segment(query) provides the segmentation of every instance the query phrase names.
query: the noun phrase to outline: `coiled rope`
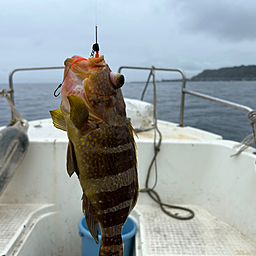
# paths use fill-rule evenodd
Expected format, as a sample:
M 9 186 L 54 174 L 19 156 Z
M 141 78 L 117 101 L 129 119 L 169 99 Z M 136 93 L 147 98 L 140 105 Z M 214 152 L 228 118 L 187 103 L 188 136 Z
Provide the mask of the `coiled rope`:
M 144 189 L 140 189 L 140 192 L 146 192 L 155 202 L 159 204 L 162 211 L 169 216 L 180 220 L 188 220 L 193 218 L 194 216 L 194 212 L 190 209 L 184 207 L 167 204 L 162 202 L 160 197 L 158 193 L 154 190 L 157 184 L 157 156 L 160 151 L 160 148 L 162 140 L 162 135 L 159 129 L 158 130 L 157 119 L 157 104 L 156 87 L 155 80 L 154 67 L 153 65 L 149 75 L 144 89 L 142 95 L 141 100 L 143 100 L 144 95 L 151 77 L 152 75 L 153 80 L 152 82 L 154 90 L 154 112 L 153 116 L 154 126 L 154 155 L 149 166 L 148 172 L 147 175 L 145 187 Z M 155 167 L 155 182 L 152 188 L 149 188 L 149 180 L 151 173 L 152 168 L 153 164 Z M 172 213 L 166 209 L 164 208 L 166 207 L 172 209 L 176 209 L 184 211 L 189 213 L 188 216 L 182 216 L 178 213 Z M 156 142 L 156 133 L 158 133 L 159 138 L 158 142 Z

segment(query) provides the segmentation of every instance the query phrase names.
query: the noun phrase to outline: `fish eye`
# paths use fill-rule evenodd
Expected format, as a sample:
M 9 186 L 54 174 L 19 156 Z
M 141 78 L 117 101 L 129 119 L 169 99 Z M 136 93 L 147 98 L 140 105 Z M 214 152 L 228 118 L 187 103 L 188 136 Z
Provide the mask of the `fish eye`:
M 118 87 L 119 88 L 123 86 L 125 81 L 125 79 L 123 75 L 119 74 L 116 79 L 116 84 Z
M 113 85 L 114 89 L 117 89 L 123 86 L 125 82 L 125 77 L 121 74 L 113 72 L 110 73 L 110 78 L 111 82 Z

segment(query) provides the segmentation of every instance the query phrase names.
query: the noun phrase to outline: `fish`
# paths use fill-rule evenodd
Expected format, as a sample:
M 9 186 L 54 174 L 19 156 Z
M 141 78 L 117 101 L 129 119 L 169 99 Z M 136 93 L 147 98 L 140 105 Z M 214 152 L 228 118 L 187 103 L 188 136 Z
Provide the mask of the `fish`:
M 101 229 L 101 242 L 99 255 L 123 255 L 122 228 L 127 219 L 137 202 L 139 189 L 138 182 L 135 135 L 132 125 L 126 116 L 125 105 L 121 89 L 125 81 L 124 76 L 118 73 L 112 72 L 110 68 L 106 63 L 103 55 L 86 59 L 76 55 L 65 60 L 64 81 L 61 91 L 62 97 L 60 108 L 51 112 L 54 127 L 67 132 L 69 141 L 67 148 L 67 171 L 70 177 L 76 172 L 83 192 L 82 199 L 82 206 L 88 228 L 96 243 L 98 243 L 99 225 Z

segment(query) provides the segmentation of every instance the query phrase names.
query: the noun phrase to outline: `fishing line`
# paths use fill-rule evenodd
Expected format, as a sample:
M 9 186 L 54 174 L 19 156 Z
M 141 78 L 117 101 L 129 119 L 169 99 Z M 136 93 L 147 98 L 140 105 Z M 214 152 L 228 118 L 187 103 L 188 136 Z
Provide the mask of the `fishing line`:
M 95 24 L 97 27 L 97 0 L 95 0 Z M 97 43 L 97 39 L 96 37 L 96 41 Z
M 99 50 L 99 45 L 97 41 L 98 39 L 98 35 L 97 24 L 95 27 L 95 35 L 96 43 L 94 43 L 92 47 L 92 51 L 90 56 L 93 57 L 94 55 L 95 52 L 95 58 L 98 58 L 99 56 L 99 52 L 100 48 Z
M 85 58 L 81 58 L 83 57 L 79 58 L 74 61 L 73 62 L 71 66 L 71 70 L 73 71 L 73 67 L 76 62 L 79 61 L 84 60 L 85 61 L 89 61 Z
M 97 45 L 97 25 L 96 23 L 95 30 L 96 43 Z
M 95 42 L 92 47 L 92 51 L 90 57 L 94 57 L 94 52 L 95 54 L 95 58 L 98 58 L 99 56 L 99 50 L 98 37 L 98 33 L 97 18 L 97 0 L 95 0 Z
M 91 55 L 89 56 L 93 57 L 95 52 L 96 52 L 95 57 L 96 58 L 100 57 L 99 56 L 99 45 L 97 41 L 98 41 L 98 37 L 97 22 L 97 0 L 95 0 L 95 37 L 96 41 L 94 45 L 93 43 Z M 54 91 L 54 96 L 57 97 L 60 95 L 60 91 L 57 95 L 57 92 L 62 86 L 68 74 L 70 69 L 73 70 L 73 66 L 75 63 L 76 62 L 80 60 L 84 60 L 87 61 L 87 59 L 83 58 L 79 58 L 75 60 L 69 68 L 66 74 L 63 79 L 62 83 L 58 85 L 58 86 Z

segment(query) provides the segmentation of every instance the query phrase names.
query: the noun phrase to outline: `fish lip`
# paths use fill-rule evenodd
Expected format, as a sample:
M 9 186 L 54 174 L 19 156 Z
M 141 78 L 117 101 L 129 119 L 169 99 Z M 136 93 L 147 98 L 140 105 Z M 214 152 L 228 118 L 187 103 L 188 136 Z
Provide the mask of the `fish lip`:
M 101 55 L 101 56 L 97 58 L 93 57 L 89 57 L 88 60 L 88 66 L 92 67 L 93 68 L 100 68 L 105 67 L 108 65 L 105 63 L 104 56 L 105 55 Z
M 75 55 L 70 58 L 68 58 L 64 61 L 64 65 L 67 66 L 71 65 L 70 66 L 72 69 L 73 62 L 77 60 L 77 59 L 81 59 L 74 64 L 77 65 L 84 66 L 82 67 L 87 69 L 87 70 L 99 68 L 103 68 L 107 65 L 104 60 L 104 55 L 101 55 L 101 56 L 97 58 L 93 57 L 88 57 L 90 58 L 86 59 L 78 55 Z

